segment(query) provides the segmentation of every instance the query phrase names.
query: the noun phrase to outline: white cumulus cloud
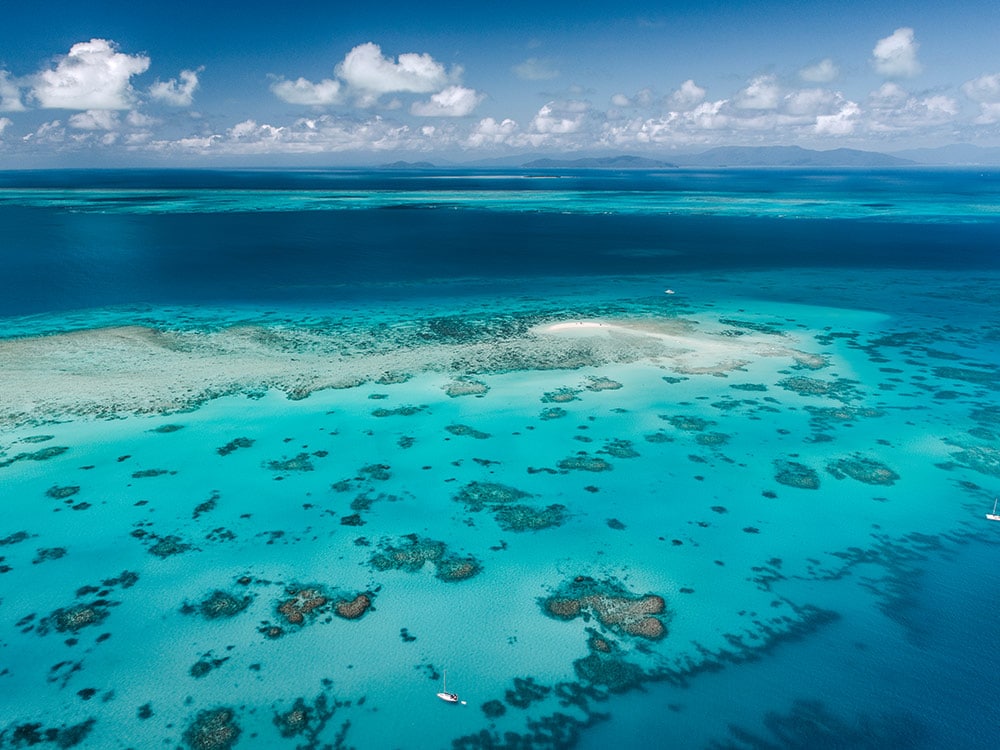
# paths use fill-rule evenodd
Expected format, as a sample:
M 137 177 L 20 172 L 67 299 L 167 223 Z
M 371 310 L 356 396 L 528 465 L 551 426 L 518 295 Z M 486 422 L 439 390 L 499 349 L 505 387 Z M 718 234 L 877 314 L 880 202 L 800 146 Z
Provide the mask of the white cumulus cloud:
M 858 104 L 852 101 L 843 101 L 839 110 L 831 114 L 817 115 L 814 130 L 818 135 L 844 136 L 852 134 L 855 130 L 861 116 L 862 112 Z
M 301 77 L 294 81 L 282 79 L 275 81 L 271 86 L 271 91 L 280 99 L 291 104 L 311 106 L 324 106 L 336 104 L 341 101 L 341 84 L 338 80 L 325 79 L 317 83 L 311 82 Z
M 451 81 L 444 66 L 428 54 L 410 53 L 399 54 L 397 61 L 384 56 L 379 45 L 370 42 L 355 46 L 336 67 L 336 74 L 352 87 L 375 95 L 395 92 L 426 93 L 440 91 Z
M 182 70 L 179 75 L 180 81 L 174 78 L 166 82 L 157 81 L 150 87 L 149 92 L 152 97 L 173 106 L 190 106 L 193 101 L 193 95 L 199 85 L 198 71 L 192 70 Z
M 1000 73 L 989 75 L 984 75 L 972 80 L 968 81 L 962 85 L 962 91 L 971 99 L 978 102 L 996 102 L 1000 101 Z
M 826 58 L 813 65 L 804 68 L 799 71 L 799 75 L 802 80 L 813 83 L 828 83 L 833 81 L 839 76 L 839 70 L 830 58 Z
M 922 67 L 917 58 L 918 43 L 916 42 L 913 28 L 903 27 L 894 31 L 890 36 L 880 39 L 874 47 L 872 63 L 878 73 L 887 77 L 911 77 L 921 73 Z
M 96 131 L 97 130 L 109 131 L 118 129 L 119 123 L 118 114 L 115 110 L 97 109 L 74 114 L 68 118 L 68 125 L 72 128 L 80 130 Z
M 138 128 L 146 128 L 158 124 L 160 121 L 153 117 L 144 114 L 135 110 L 131 110 L 126 118 L 126 121 L 130 126 Z
M 467 143 L 470 148 L 477 148 L 485 146 L 496 146 L 509 143 L 518 131 L 518 125 L 516 121 L 506 118 L 499 122 L 493 118 L 483 118 L 474 128 L 468 137 Z
M 542 106 L 532 121 L 532 126 L 535 132 L 542 134 L 564 135 L 576 132 L 582 124 L 588 105 L 584 102 L 571 101 L 562 103 L 550 102 Z
M 560 75 L 560 71 L 554 67 L 550 60 L 533 57 L 525 60 L 512 68 L 513 72 L 521 79 L 530 81 L 549 80 L 556 78 Z
M 431 96 L 430 100 L 425 102 L 415 102 L 411 108 L 411 113 L 417 116 L 428 117 L 432 116 L 455 117 L 463 117 L 472 113 L 476 107 L 483 99 L 483 95 L 478 93 L 475 90 L 457 86 L 450 86 Z
M 12 121 L 6 117 L 2 117 L 0 120 L 0 137 L 2 137 L 4 132 L 6 128 L 12 125 Z
M 21 94 L 20 89 L 16 83 L 10 80 L 9 73 L 0 69 L 0 111 L 23 111 L 25 107 L 21 99 Z
M 68 54 L 60 59 L 54 69 L 43 70 L 35 76 L 32 94 L 42 108 L 57 108 L 83 110 L 98 109 L 116 110 L 130 108 L 135 100 L 135 92 L 130 83 L 131 77 L 145 72 L 150 64 L 150 59 L 143 55 L 129 55 L 117 51 L 117 46 L 114 42 L 96 38 L 72 46 Z
M 983 125 L 994 124 L 1000 122 L 1000 73 L 988 75 L 984 75 L 963 84 L 962 90 L 968 98 L 979 103 L 980 107 L 980 115 L 974 120 L 974 124 Z
M 706 90 L 695 83 L 693 79 L 688 79 L 682 83 L 680 87 L 671 96 L 670 100 L 673 106 L 686 110 L 691 108 L 701 103 L 704 99 L 706 94 Z
M 758 76 L 750 81 L 747 87 L 738 94 L 734 103 L 737 108 L 746 109 L 768 110 L 777 108 L 780 100 L 780 89 L 772 76 Z

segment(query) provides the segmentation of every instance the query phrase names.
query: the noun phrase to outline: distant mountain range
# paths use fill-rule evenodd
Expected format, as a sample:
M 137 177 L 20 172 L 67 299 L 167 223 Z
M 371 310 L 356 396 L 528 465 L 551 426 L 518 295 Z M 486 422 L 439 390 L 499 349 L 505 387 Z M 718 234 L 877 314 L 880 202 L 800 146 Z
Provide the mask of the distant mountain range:
M 679 167 L 887 167 L 911 165 L 916 164 L 913 160 L 881 153 L 842 148 L 822 151 L 806 149 L 796 146 L 764 146 L 760 147 L 718 147 L 697 154 L 681 155 L 672 155 L 669 162 L 634 156 L 624 156 L 566 159 L 545 158 L 526 162 L 518 165 L 527 169 L 578 168 L 635 169 L 653 169 Z
M 932 165 L 971 166 L 1000 166 L 1000 147 L 982 147 L 969 144 L 953 144 L 935 148 L 924 148 L 893 152 L 898 157 L 910 159 L 921 164 Z
M 695 155 L 674 159 L 683 166 L 726 167 L 881 167 L 912 165 L 914 161 L 881 153 L 842 148 L 822 151 L 806 149 L 796 146 L 766 146 L 762 147 L 718 147 Z
M 560 168 L 583 169 L 591 168 L 608 169 L 649 169 L 674 168 L 679 166 L 675 163 L 667 162 L 637 156 L 621 155 L 622 156 L 581 158 L 568 160 L 564 159 L 543 158 L 524 163 L 519 166 L 528 169 L 547 169 Z
M 453 163 L 436 165 L 425 161 L 411 162 L 401 161 L 380 165 L 385 169 L 444 169 L 458 167 L 472 167 L 541 170 L 564 169 L 588 169 L 641 170 L 686 167 L 722 168 L 729 167 L 806 167 L 821 168 L 844 167 L 877 168 L 915 166 L 1000 166 L 1000 147 L 980 147 L 967 144 L 954 144 L 942 147 L 904 150 L 891 154 L 845 148 L 816 150 L 793 146 L 738 146 L 713 148 L 699 153 L 683 154 L 670 153 L 670 161 L 635 155 L 587 156 L 569 154 L 540 158 L 530 154 L 515 155 L 460 164 Z

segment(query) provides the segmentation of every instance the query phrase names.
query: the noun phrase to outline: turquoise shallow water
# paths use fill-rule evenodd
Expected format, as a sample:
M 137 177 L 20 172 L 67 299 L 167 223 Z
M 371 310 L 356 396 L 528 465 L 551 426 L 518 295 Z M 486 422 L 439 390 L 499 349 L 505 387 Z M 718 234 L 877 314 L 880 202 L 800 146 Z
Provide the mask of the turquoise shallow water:
M 834 731 L 881 743 L 933 746 L 947 737 L 972 747 L 987 736 L 949 716 L 960 704 L 965 715 L 994 710 L 969 681 L 989 675 L 967 634 L 986 635 L 989 625 L 941 612 L 966 605 L 980 618 L 996 601 L 995 532 L 982 518 L 990 499 L 995 347 L 975 347 L 979 323 L 965 329 L 925 303 L 957 280 L 911 275 L 895 280 L 906 314 L 759 300 L 729 283 L 693 278 L 688 288 L 717 295 L 685 300 L 688 318 L 704 328 L 727 320 L 731 339 L 760 328 L 801 350 L 825 355 L 829 366 L 811 371 L 781 356 L 759 358 L 730 371 L 683 374 L 658 361 L 476 375 L 485 393 L 448 396 L 451 374 L 428 372 L 402 382 L 318 392 L 299 402 L 275 394 L 223 397 L 188 413 L 19 427 L 4 434 L 6 460 L 56 445 L 69 450 L 44 460 L 21 458 L 4 467 L 4 695 L 12 730 L 34 721 L 67 728 L 96 717 L 85 742 L 117 747 L 125 736 L 178 741 L 200 711 L 231 707 L 244 744 L 278 742 L 274 715 L 286 715 L 298 697 L 342 702 L 316 735 L 329 738 L 350 722 L 344 741 L 358 747 L 481 746 L 480 731 L 531 734 L 532 723 L 549 716 L 549 730 L 535 729 L 535 744 L 599 747 L 625 735 L 694 746 L 730 740 L 728 723 L 768 738 L 767 712 L 779 714 L 812 746 L 841 746 Z M 554 620 L 540 603 L 578 576 L 665 598 L 666 637 L 652 641 L 588 619 Z M 499 483 L 526 493 L 514 503 L 539 509 L 565 505 L 560 525 L 521 532 L 504 525 L 500 504 L 474 511 L 454 497 L 476 483 Z M 471 557 L 481 570 L 468 580 L 442 581 L 432 559 L 415 570 L 381 570 L 371 562 L 381 549 L 413 546 L 407 535 L 445 543 L 447 556 Z M 326 607 L 299 626 L 282 621 L 279 608 L 297 590 L 312 587 L 332 597 L 370 593 L 374 606 L 359 621 L 338 618 Z M 934 715 L 912 709 L 928 659 L 943 663 L 941 697 L 956 704 Z M 781 483 L 777 460 L 815 470 L 816 490 Z M 205 619 L 202 609 L 219 590 L 248 605 L 230 616 Z M 468 706 L 441 705 L 433 696 L 444 668 Z M 60 630 L 59 612 L 89 606 L 102 620 Z M 559 466 L 579 455 L 607 461 L 603 472 Z M 138 574 L 134 585 L 104 584 L 124 571 Z M 613 642 L 610 654 L 594 648 L 594 633 Z M 490 700 L 506 708 L 502 717 L 484 715 Z M 261 631 L 278 623 L 285 632 L 273 639 Z M 824 394 L 818 383 L 846 385 Z M 760 275 L 754 288 L 779 281 Z M 949 590 L 956 578 L 968 596 Z M 876 464 L 890 474 L 865 475 Z
M 0 747 L 42 744 L 64 747 L 305 747 L 412 748 L 673 746 L 747 748 L 992 747 L 998 715 L 993 694 L 1000 526 L 984 519 L 1000 486 L 1000 362 L 994 268 L 947 269 L 938 268 L 711 268 L 657 273 L 518 277 L 496 274 L 370 284 L 324 300 L 156 302 L 25 312 L 5 319 L 0 379 Z M 444 670 L 465 705 L 438 701 Z

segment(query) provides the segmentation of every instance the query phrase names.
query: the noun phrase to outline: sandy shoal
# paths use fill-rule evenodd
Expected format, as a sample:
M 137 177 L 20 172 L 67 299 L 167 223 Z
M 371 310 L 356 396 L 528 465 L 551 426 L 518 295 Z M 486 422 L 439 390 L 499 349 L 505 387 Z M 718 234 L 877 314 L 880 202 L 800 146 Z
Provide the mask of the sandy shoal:
M 366 383 L 386 382 L 420 372 L 433 371 L 453 375 L 578 368 L 612 363 L 651 362 L 681 373 L 717 373 L 739 368 L 762 356 L 788 357 L 800 361 L 811 356 L 793 349 L 779 336 L 760 334 L 729 338 L 710 331 L 699 331 L 685 321 L 564 320 L 537 327 L 522 336 L 491 342 L 398 344 L 382 338 L 369 347 L 336 331 L 279 331 L 262 326 L 241 326 L 212 331 L 162 331 L 138 326 L 100 328 L 53 335 L 0 340 L 0 425 L 38 424 L 62 418 L 86 416 L 100 418 L 143 413 L 169 413 L 190 409 L 209 399 L 231 394 L 281 390 L 291 398 L 303 398 L 317 389 L 354 387 Z

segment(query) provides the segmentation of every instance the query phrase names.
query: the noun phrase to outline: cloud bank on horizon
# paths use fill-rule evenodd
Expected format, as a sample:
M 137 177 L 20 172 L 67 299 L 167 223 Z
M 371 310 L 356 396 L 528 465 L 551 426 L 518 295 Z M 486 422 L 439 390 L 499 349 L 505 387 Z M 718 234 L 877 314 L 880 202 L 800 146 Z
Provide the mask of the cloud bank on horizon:
M 987 70 L 948 86 L 921 86 L 920 44 L 914 27 L 902 26 L 870 42 L 870 56 L 863 60 L 831 56 L 805 61 L 783 74 L 765 66 L 723 92 L 702 82 L 697 73 L 665 89 L 656 88 L 657 72 L 636 68 L 637 89 L 600 91 L 577 78 L 571 84 L 561 62 L 552 56 L 526 54 L 521 61 L 484 75 L 482 61 L 472 76 L 461 63 L 447 64 L 428 51 L 386 51 L 376 40 L 357 44 L 329 63 L 326 76 L 308 76 L 304 70 L 262 71 L 259 89 L 246 94 L 251 112 L 229 113 L 226 106 L 228 92 L 216 85 L 205 103 L 201 98 L 213 74 L 213 60 L 192 60 L 180 70 L 159 70 L 154 53 L 124 50 L 115 40 L 97 37 L 75 43 L 35 71 L 19 76 L 0 64 L 0 157 L 65 156 L 113 152 L 123 158 L 242 157 L 336 153 L 379 154 L 393 152 L 477 158 L 527 150 L 664 152 L 727 145 L 797 144 L 815 148 L 850 147 L 880 149 L 965 141 L 1000 145 L 1000 73 Z M 860 95 L 850 79 L 875 80 L 876 85 Z M 208 104 L 210 116 L 197 108 Z

